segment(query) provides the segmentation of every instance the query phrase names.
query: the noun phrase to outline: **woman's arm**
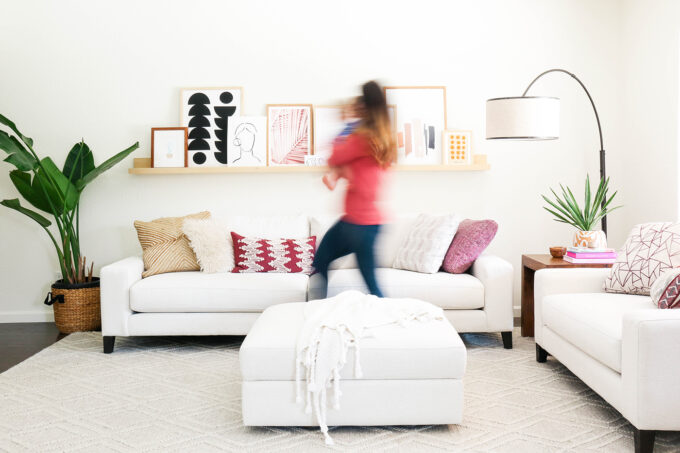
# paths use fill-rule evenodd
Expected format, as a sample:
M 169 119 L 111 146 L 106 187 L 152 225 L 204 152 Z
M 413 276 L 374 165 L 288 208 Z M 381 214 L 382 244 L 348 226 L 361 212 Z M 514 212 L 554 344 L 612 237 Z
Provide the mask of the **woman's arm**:
M 358 134 L 354 133 L 344 139 L 338 139 L 334 142 L 332 154 L 328 160 L 328 165 L 331 167 L 337 167 L 345 165 L 354 160 L 366 156 L 366 139 Z

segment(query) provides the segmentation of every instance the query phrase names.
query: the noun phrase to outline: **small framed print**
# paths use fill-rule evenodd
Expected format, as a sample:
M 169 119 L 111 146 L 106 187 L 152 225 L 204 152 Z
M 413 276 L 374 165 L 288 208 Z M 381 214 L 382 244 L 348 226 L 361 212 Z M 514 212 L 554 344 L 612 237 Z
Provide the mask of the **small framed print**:
M 471 131 L 445 130 L 442 135 L 442 141 L 444 150 L 445 164 L 469 165 L 472 161 L 471 156 Z
M 184 127 L 166 127 L 162 128 L 151 128 L 151 168 L 163 168 L 186 167 L 187 163 L 188 137 L 188 128 Z
M 268 166 L 295 165 L 305 165 L 305 156 L 312 155 L 313 132 L 312 125 L 312 112 L 313 108 L 311 104 L 268 104 L 267 109 L 267 144 Z

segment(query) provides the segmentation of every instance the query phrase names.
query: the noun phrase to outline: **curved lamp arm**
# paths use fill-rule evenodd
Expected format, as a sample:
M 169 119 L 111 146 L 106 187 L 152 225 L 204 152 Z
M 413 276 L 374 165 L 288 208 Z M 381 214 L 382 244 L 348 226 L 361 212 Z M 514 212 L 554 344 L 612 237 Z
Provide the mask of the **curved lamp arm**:
M 592 106 L 595 116 L 597 124 L 600 144 L 600 175 L 601 179 L 606 179 L 605 154 L 603 143 L 603 136 L 599 116 L 593 99 L 589 92 L 581 80 L 575 75 L 563 69 L 556 68 L 554 69 L 550 69 L 540 74 L 531 82 L 522 95 L 522 97 L 525 97 L 530 88 L 534 85 L 535 82 L 545 75 L 554 72 L 560 72 L 568 75 L 578 82 L 585 92 Z M 607 220 L 605 215 L 602 219 L 602 229 L 605 234 L 607 233 Z M 603 201 L 603 207 L 604 205 L 604 200 Z

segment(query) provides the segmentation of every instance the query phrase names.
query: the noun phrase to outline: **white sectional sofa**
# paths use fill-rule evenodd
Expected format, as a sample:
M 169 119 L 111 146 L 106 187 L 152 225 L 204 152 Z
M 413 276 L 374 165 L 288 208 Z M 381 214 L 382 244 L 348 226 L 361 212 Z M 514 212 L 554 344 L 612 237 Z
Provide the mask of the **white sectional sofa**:
M 104 352 L 112 352 L 116 336 L 201 335 L 245 335 L 264 309 L 275 304 L 312 300 L 319 297 L 322 281 L 320 275 L 288 274 L 248 274 L 185 272 L 162 274 L 142 279 L 143 263 L 141 257 L 129 257 L 101 269 L 101 303 Z M 416 216 L 405 216 L 384 227 L 376 247 L 378 281 L 387 297 L 413 297 L 441 306 L 458 332 L 502 332 L 505 348 L 512 348 L 513 313 L 512 309 L 513 271 L 509 262 L 495 256 L 483 255 L 474 263 L 469 273 L 455 275 L 442 272 L 426 274 L 391 268 L 396 251 Z M 273 217 L 239 217 L 225 218 L 227 229 L 243 235 L 270 238 L 298 238 L 316 235 L 319 242 L 336 218 L 299 216 Z M 349 289 L 366 290 L 353 256 L 334 261 L 329 272 L 328 297 Z
M 657 309 L 649 296 L 606 293 L 602 288 L 609 269 L 548 269 L 537 271 L 535 278 L 535 334 L 537 362 L 545 362 L 549 354 L 562 363 L 623 415 L 635 428 L 635 452 L 652 452 L 654 435 L 657 430 L 680 431 L 680 393 L 673 387 L 680 374 L 680 309 Z

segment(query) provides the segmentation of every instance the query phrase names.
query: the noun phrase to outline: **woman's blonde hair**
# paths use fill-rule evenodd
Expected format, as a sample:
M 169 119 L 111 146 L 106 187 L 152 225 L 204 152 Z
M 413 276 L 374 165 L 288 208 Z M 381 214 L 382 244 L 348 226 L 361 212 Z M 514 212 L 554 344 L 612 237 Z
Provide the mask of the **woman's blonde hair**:
M 389 166 L 396 161 L 397 152 L 392 123 L 389 114 L 385 96 L 383 90 L 377 82 L 373 81 L 369 81 L 362 86 L 362 94 L 358 99 L 359 106 L 362 120 L 356 132 L 364 134 L 370 141 L 373 156 L 380 165 L 385 168 Z

